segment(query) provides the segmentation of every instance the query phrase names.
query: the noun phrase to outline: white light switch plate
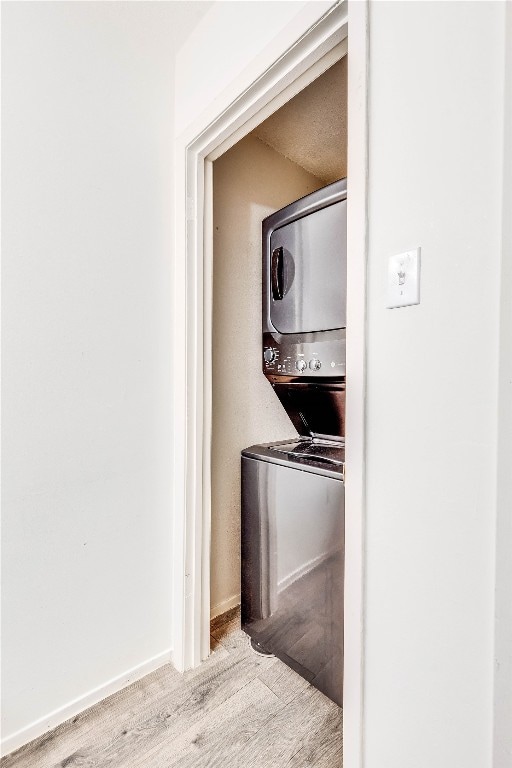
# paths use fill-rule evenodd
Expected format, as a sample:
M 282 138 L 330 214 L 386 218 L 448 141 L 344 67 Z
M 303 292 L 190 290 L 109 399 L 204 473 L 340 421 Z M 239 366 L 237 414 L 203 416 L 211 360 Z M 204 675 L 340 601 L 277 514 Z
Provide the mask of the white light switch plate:
M 403 253 L 389 257 L 388 270 L 388 298 L 387 307 L 392 308 L 412 305 L 420 303 L 420 253 L 421 249 L 417 248 Z

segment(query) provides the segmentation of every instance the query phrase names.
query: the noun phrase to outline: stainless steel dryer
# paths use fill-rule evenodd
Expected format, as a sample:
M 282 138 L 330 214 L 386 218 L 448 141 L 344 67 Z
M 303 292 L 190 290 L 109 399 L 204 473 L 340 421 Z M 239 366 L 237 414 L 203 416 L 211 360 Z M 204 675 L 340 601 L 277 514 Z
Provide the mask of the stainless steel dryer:
M 344 568 L 344 450 L 341 444 L 306 439 L 250 447 L 242 452 L 242 627 L 251 638 L 255 649 L 274 654 L 335 702 L 342 706 L 343 676 L 343 590 Z
M 263 221 L 262 364 L 264 373 L 300 435 L 344 435 L 346 311 L 346 225 L 347 183 L 343 179 L 311 194 L 274 213 Z

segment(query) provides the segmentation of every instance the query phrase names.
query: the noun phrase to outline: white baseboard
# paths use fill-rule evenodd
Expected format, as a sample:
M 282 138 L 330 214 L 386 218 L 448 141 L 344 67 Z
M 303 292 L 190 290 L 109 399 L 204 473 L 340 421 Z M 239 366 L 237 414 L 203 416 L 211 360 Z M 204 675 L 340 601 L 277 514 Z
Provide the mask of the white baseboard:
M 142 678 L 167 663 L 172 661 L 172 650 L 170 649 L 147 660 L 141 664 L 112 679 L 63 706 L 12 734 L 1 739 L 0 752 L 2 756 L 6 755 L 53 729 L 57 726 L 134 682 Z
M 241 601 L 241 597 L 239 593 L 232 596 L 211 607 L 210 614 L 210 619 L 213 619 L 219 616 L 233 608 L 239 605 Z

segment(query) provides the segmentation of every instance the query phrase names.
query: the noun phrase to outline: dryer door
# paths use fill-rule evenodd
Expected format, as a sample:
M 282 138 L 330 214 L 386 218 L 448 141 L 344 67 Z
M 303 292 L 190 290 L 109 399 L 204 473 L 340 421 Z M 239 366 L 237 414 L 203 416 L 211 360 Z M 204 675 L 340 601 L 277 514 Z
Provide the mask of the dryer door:
M 270 294 L 270 319 L 275 329 L 281 334 L 292 334 L 346 328 L 346 199 L 303 217 L 272 232 L 270 240 L 269 268 Z

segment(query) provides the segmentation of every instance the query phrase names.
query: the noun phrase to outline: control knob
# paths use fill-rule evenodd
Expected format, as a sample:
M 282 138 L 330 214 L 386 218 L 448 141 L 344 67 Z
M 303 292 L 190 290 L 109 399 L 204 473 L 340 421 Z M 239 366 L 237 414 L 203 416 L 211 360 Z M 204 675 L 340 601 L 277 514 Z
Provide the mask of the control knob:
M 276 358 L 276 353 L 274 349 L 270 348 L 266 348 L 264 351 L 264 360 L 268 363 L 269 363 L 273 362 Z
M 303 372 L 306 369 L 307 365 L 306 361 L 302 359 L 298 359 L 295 364 L 296 368 L 299 372 Z
M 313 359 L 309 362 L 309 366 L 311 370 L 316 371 L 320 370 L 321 366 L 321 361 L 317 359 Z

